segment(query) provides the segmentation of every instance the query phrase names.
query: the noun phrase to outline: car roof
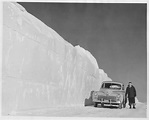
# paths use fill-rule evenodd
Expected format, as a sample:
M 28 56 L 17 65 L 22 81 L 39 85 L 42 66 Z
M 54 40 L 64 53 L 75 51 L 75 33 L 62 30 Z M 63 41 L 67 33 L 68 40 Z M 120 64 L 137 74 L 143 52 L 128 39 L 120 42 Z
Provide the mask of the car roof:
M 101 83 L 113 83 L 122 84 L 124 83 L 113 81 L 104 81 Z

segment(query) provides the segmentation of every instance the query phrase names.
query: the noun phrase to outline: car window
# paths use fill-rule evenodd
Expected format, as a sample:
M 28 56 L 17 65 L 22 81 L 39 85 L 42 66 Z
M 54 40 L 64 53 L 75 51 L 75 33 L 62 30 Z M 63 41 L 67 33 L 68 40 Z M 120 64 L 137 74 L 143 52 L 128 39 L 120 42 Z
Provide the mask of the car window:
M 118 85 L 111 85 L 110 88 L 113 89 L 119 89 L 122 88 Z
M 101 87 L 102 88 L 104 88 L 104 82 Z
M 105 86 L 102 86 L 102 89 L 104 87 L 105 88 L 112 89 L 116 89 L 120 90 L 121 89 L 121 85 L 120 84 L 112 83 L 105 83 Z

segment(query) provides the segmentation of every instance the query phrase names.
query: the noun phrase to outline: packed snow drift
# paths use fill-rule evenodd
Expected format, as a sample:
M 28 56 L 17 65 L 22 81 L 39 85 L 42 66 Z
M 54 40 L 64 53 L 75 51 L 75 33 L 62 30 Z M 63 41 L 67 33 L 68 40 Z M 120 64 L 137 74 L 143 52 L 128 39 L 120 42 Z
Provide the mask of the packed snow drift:
M 96 60 L 90 52 L 79 46 L 75 46 L 75 47 L 62 38 L 59 34 L 32 15 L 27 12 L 22 6 L 17 3 L 3 2 L 3 33 L 2 66 L 2 114 L 7 115 L 17 111 L 35 109 L 47 108 L 51 107 L 70 106 L 83 106 L 86 100 L 88 100 L 92 91 L 99 90 L 102 81 L 111 80 L 103 70 L 98 68 L 98 64 Z

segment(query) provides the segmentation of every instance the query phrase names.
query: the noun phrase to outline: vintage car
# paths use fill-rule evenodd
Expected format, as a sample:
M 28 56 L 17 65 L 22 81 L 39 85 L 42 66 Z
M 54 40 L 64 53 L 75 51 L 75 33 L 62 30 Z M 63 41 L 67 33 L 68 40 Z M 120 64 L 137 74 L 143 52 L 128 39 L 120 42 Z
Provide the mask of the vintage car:
M 114 105 L 121 109 L 122 107 L 125 108 L 125 95 L 124 84 L 118 82 L 108 81 L 104 81 L 101 85 L 101 87 L 99 91 L 94 91 L 92 95 L 92 99 L 94 104 L 94 107 L 97 107 L 98 104 L 101 104 L 101 107 L 104 107 L 104 105 L 108 105 L 112 106 Z

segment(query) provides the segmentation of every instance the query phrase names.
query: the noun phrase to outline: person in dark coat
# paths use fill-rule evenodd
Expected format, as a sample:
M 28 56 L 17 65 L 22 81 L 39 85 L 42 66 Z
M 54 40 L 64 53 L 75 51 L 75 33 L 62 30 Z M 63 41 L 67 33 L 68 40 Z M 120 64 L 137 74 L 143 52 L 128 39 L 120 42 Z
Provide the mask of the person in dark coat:
M 128 87 L 126 89 L 126 94 L 125 92 L 126 99 L 128 96 L 129 105 L 131 110 L 131 105 L 133 105 L 134 110 L 136 108 L 135 105 L 135 104 L 136 90 L 134 86 L 133 86 L 131 82 L 129 82 Z

